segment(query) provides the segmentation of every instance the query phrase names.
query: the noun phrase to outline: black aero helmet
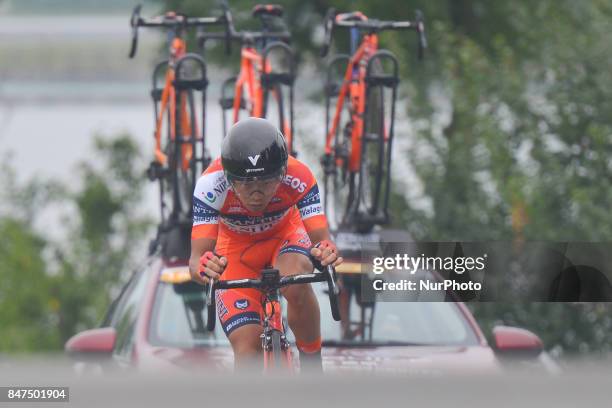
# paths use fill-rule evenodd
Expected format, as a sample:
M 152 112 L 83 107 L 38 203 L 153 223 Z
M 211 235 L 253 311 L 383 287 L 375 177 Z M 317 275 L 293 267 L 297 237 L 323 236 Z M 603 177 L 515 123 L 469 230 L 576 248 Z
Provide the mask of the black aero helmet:
M 283 134 L 273 125 L 265 119 L 250 117 L 240 121 L 231 127 L 223 142 L 221 153 L 222 166 L 229 181 L 234 180 L 251 180 L 279 176 L 285 172 L 288 158 L 287 146 Z

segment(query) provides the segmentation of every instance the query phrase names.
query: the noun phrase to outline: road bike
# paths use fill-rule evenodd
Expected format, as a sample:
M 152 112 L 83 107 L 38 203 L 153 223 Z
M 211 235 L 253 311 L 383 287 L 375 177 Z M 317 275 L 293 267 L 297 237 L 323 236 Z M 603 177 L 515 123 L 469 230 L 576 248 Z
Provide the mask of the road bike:
M 153 101 L 155 126 L 154 134 L 155 142 L 154 159 L 146 172 L 151 181 L 158 180 L 160 185 L 161 231 L 178 226 L 191 229 L 192 217 L 192 197 L 197 179 L 203 170 L 210 164 L 211 158 L 206 148 L 205 131 L 206 105 L 206 91 L 208 84 L 205 61 L 200 55 L 188 52 L 185 39 L 188 29 L 215 26 L 225 26 L 225 17 L 190 17 L 171 11 L 163 15 L 145 19 L 140 16 L 141 4 L 134 8 L 130 21 L 132 29 L 132 41 L 129 57 L 133 58 L 136 54 L 138 42 L 138 31 L 139 27 L 159 28 L 167 31 L 168 59 L 157 64 L 153 70 L 151 96 Z
M 263 355 L 263 367 L 265 372 L 284 370 L 293 371 L 294 367 L 292 357 L 290 343 L 287 339 L 282 310 L 280 288 L 291 285 L 319 282 L 327 282 L 332 316 L 335 321 L 340 321 L 340 314 L 338 306 L 338 297 L 339 291 L 335 269 L 330 265 L 323 268 L 323 271 L 316 271 L 312 273 L 281 277 L 278 269 L 265 269 L 261 271 L 261 279 L 245 279 L 212 281 L 208 286 L 207 307 L 207 330 L 214 331 L 217 316 L 215 301 L 215 291 L 221 289 L 252 288 L 261 290 L 262 294 L 263 317 L 262 322 L 263 332 L 261 336 Z
M 325 38 L 321 56 L 327 55 L 335 28 L 349 29 L 350 35 L 350 55 L 339 54 L 330 59 L 327 67 L 325 88 L 326 114 L 325 153 L 321 160 L 324 171 L 324 207 L 333 229 L 355 229 L 359 232 L 370 232 L 375 225 L 381 225 L 389 222 L 388 206 L 391 187 L 391 156 L 394 133 L 396 100 L 399 81 L 397 58 L 389 50 L 379 49 L 378 33 L 389 30 L 415 30 L 418 36 L 418 55 L 420 60 L 427 45 L 423 15 L 417 11 L 415 21 L 385 21 L 370 19 L 360 12 L 338 13 L 331 9 L 327 15 L 325 25 Z M 330 111 L 335 104 L 333 117 Z
M 271 113 L 270 95 L 275 102 L 279 125 L 286 139 L 289 151 L 295 157 L 293 117 L 294 93 L 294 85 L 296 74 L 294 54 L 289 44 L 290 34 L 282 20 L 283 8 L 278 5 L 255 5 L 252 11 L 252 16 L 260 19 L 262 31 L 237 31 L 234 26 L 232 14 L 226 2 L 222 2 L 226 27 L 225 32 L 208 32 L 199 29 L 198 38 L 202 51 L 207 40 L 224 40 L 226 44 L 226 52 L 231 54 L 231 43 L 235 41 L 241 45 L 241 60 L 239 74 L 226 80 L 222 83 L 220 103 L 222 109 L 223 133 L 227 133 L 227 112 L 231 110 L 231 123 L 236 123 L 240 118 L 241 111 L 246 111 L 248 116 L 265 118 Z

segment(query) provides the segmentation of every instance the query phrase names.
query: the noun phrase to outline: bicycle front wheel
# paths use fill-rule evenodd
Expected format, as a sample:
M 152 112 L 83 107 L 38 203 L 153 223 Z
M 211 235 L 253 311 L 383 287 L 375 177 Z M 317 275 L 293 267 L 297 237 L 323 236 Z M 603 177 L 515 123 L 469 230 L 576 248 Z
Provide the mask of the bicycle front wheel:
M 371 86 L 367 91 L 364 134 L 362 140 L 361 162 L 358 185 L 358 192 L 359 208 L 364 210 L 365 214 L 374 217 L 379 213 L 382 188 L 384 181 L 385 141 L 385 110 L 384 89 L 379 86 Z M 367 232 L 372 229 L 375 223 L 366 221 L 361 223 L 360 229 Z M 374 74 L 382 71 L 380 64 L 375 64 L 373 68 Z
M 281 332 L 274 330 L 271 335 L 271 350 L 264 350 L 264 367 L 266 371 L 278 372 L 284 369 L 288 368 L 288 360 L 286 355 L 288 351 L 283 349 L 283 342 Z
M 192 198 L 197 178 L 197 173 L 193 155 L 195 154 L 193 146 L 197 136 L 196 113 L 193 91 L 188 90 L 180 92 L 177 105 L 179 108 L 176 113 L 176 135 L 175 140 L 168 145 L 166 153 L 170 159 L 170 168 L 172 177 L 171 181 L 172 185 L 170 190 L 173 195 L 174 206 L 173 211 L 187 217 L 191 215 L 192 207 Z

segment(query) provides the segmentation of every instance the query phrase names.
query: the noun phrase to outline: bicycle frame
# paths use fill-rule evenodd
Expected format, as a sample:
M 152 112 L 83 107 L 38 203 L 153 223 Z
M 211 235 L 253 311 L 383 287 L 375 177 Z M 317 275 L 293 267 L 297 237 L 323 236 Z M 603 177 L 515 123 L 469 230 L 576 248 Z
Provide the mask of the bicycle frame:
M 147 172 L 151 181 L 160 180 L 160 203 L 162 220 L 159 233 L 166 231 L 177 225 L 183 227 L 191 225 L 192 206 L 190 197 L 200 172 L 198 166 L 207 167 L 211 159 L 206 150 L 205 136 L 206 90 L 208 85 L 206 65 L 202 57 L 193 53 L 187 53 L 186 44 L 183 36 L 188 27 L 200 27 L 225 24 L 225 17 L 214 17 L 192 18 L 173 12 L 168 12 L 164 15 L 146 19 L 140 17 L 141 6 L 135 6 L 130 22 L 132 31 L 132 45 L 129 56 L 134 57 L 137 48 L 139 27 L 153 27 L 168 30 L 168 59 L 156 65 L 153 74 L 151 96 L 153 100 L 155 125 L 154 136 L 155 141 L 154 158 Z M 165 181 L 169 182 L 172 195 L 172 208 L 168 217 L 167 213 L 164 186 Z M 201 114 L 199 126 L 196 111 L 195 94 L 201 92 Z M 196 75 L 185 79 L 185 68 L 189 66 Z M 167 131 L 168 145 L 162 143 L 163 131 Z M 168 147 L 174 155 L 168 158 Z
M 338 193 L 338 185 L 348 186 L 347 204 L 341 203 L 341 217 L 334 217 L 340 228 L 349 227 L 365 233 L 378 224 L 389 223 L 388 207 L 391 187 L 391 152 L 393 139 L 397 90 L 399 82 L 398 62 L 394 55 L 386 50 L 379 50 L 379 33 L 385 30 L 411 29 L 416 31 L 419 39 L 418 54 L 420 59 L 426 46 L 423 17 L 419 11 L 415 21 L 390 21 L 370 20 L 361 12 L 337 14 L 331 9 L 326 19 L 324 48 L 322 55 L 326 55 L 331 42 L 333 27 L 349 28 L 351 32 L 351 56 L 339 55 L 329 61 L 325 90 L 326 94 L 326 115 L 325 154 L 322 159 L 325 175 L 325 210 L 329 208 L 329 179 L 332 178 L 334 194 Z M 347 63 L 341 81 L 331 80 L 331 74 L 342 63 Z M 342 138 L 338 137 L 344 109 L 347 104 L 349 117 L 344 124 Z M 387 99 L 385 89 L 391 91 L 390 108 L 385 108 Z M 332 98 L 337 98 L 330 122 L 331 103 Z M 377 104 L 380 108 L 378 112 L 374 110 Z
M 241 65 L 240 72 L 236 81 L 233 108 L 233 122 L 236 123 L 239 118 L 240 103 L 245 85 L 250 99 L 250 116 L 258 117 L 262 117 L 263 113 L 263 88 L 257 74 L 259 72 L 270 72 L 269 64 L 264 67 L 263 58 L 254 47 L 247 46 L 242 48 L 241 53 Z
M 325 272 L 319 272 L 281 277 L 278 269 L 265 269 L 261 271 L 261 279 L 243 279 L 219 281 L 212 281 L 208 286 L 206 306 L 207 306 L 207 330 L 214 331 L 217 316 L 215 304 L 215 291 L 219 289 L 253 288 L 263 290 L 263 317 L 262 322 L 263 332 L 261 336 L 264 355 L 264 371 L 270 372 L 274 368 L 279 368 L 274 359 L 274 354 L 280 354 L 283 361 L 283 367 L 293 370 L 293 364 L 291 354 L 290 345 L 286 338 L 282 318 L 282 309 L 280 301 L 280 289 L 285 286 L 327 281 L 332 315 L 335 321 L 340 321 L 340 313 L 338 307 L 338 296 L 339 290 L 334 266 L 321 267 Z M 279 344 L 275 346 L 273 342 L 275 335 L 279 340 Z M 280 351 L 274 347 L 281 347 Z
M 255 47 L 248 45 L 243 46 L 241 50 L 241 68 L 235 83 L 234 92 L 232 119 L 234 124 L 239 120 L 240 110 L 244 107 L 243 96 L 245 88 L 248 96 L 246 106 L 249 110 L 249 116 L 256 117 L 266 117 L 267 111 L 266 90 L 270 90 L 279 105 L 279 112 L 281 127 L 287 141 L 288 149 L 295 155 L 293 148 L 293 78 L 285 82 L 283 77 L 273 73 L 271 65 L 266 57 L 269 52 L 275 48 L 281 48 L 291 53 L 290 49 L 284 43 L 272 43 L 264 49 L 263 54 L 259 53 Z M 289 120 L 284 118 L 280 91 L 273 88 L 275 82 L 283 83 L 290 86 L 289 93 L 290 100 L 289 113 Z M 224 134 L 226 132 L 224 119 Z
M 289 41 L 290 34 L 286 31 L 272 32 L 264 24 L 264 31 L 258 32 L 243 31 L 239 32 L 234 29 L 232 17 L 227 4 L 223 2 L 226 25 L 225 33 L 213 32 L 209 33 L 201 32 L 197 35 L 203 50 L 205 41 L 212 39 L 225 41 L 227 54 L 231 51 L 230 42 L 237 41 L 241 43 L 240 70 L 237 77 L 226 80 L 222 86 L 222 96 L 220 102 L 222 108 L 223 134 L 227 132 L 226 116 L 225 111 L 231 109 L 231 122 L 236 123 L 239 119 L 241 109 L 246 109 L 251 117 L 266 117 L 269 93 L 273 94 L 279 108 L 279 127 L 285 136 L 290 153 L 296 155 L 293 146 L 293 104 L 294 94 L 293 85 L 295 77 L 295 66 L 292 49 L 284 41 Z M 289 72 L 277 73 L 273 72 L 272 66 L 269 62 L 269 56 L 275 50 L 283 53 L 289 58 Z M 287 119 L 283 102 L 283 92 L 279 85 L 285 85 L 289 87 L 289 98 L 288 117 Z M 230 87 L 234 83 L 231 98 L 225 98 L 225 90 Z M 269 6 L 259 6 L 259 10 L 269 8 Z M 256 44 L 260 44 L 263 49 L 259 50 Z
M 155 158 L 158 163 L 162 165 L 166 165 L 168 160 L 166 154 L 162 152 L 161 141 L 164 121 L 164 117 L 169 107 L 170 133 L 171 141 L 176 141 L 177 121 L 177 104 L 180 115 L 180 127 L 181 133 L 192 134 L 192 125 L 196 140 L 200 140 L 204 137 L 198 130 L 197 122 L 191 123 L 185 108 L 186 100 L 187 96 L 185 92 L 180 92 L 177 96 L 177 91 L 174 85 L 176 78 L 176 66 L 178 61 L 187 54 L 185 41 L 181 37 L 176 37 L 172 40 L 169 51 L 170 57 L 167 63 L 168 67 L 165 78 L 165 83 L 159 101 L 160 107 L 155 106 L 156 116 L 155 141 Z M 187 170 L 193 154 L 192 146 L 181 143 L 181 170 Z M 204 123 L 204 116 L 201 121 Z M 155 82 L 155 74 L 153 79 Z
M 264 353 L 264 364 L 263 368 L 266 373 L 270 371 L 281 366 L 285 369 L 293 373 L 294 367 L 290 344 L 286 337 L 284 327 L 282 320 L 282 306 L 280 300 L 280 291 L 277 289 L 270 293 L 264 294 L 265 299 L 263 312 L 264 316 L 262 322 L 263 332 L 261 336 L 263 353 Z M 273 334 L 276 330 L 280 336 L 281 344 L 281 354 L 282 361 L 279 365 L 274 361 L 275 357 L 273 347 Z
M 365 82 L 367 62 L 370 58 L 378 49 L 378 36 L 375 34 L 365 34 L 361 44 L 355 53 L 350 57 L 339 94 L 331 127 L 327 133 L 325 145 L 325 154 L 332 154 L 332 143 L 337 131 L 346 97 L 349 96 L 351 105 L 351 118 L 353 125 L 351 132 L 351 150 L 349 160 L 349 171 L 356 172 L 360 169 L 361 149 L 361 138 L 364 128 L 364 118 L 366 99 L 366 82 Z M 337 164 L 342 165 L 341 158 L 337 158 Z M 386 141 L 389 135 L 385 135 Z

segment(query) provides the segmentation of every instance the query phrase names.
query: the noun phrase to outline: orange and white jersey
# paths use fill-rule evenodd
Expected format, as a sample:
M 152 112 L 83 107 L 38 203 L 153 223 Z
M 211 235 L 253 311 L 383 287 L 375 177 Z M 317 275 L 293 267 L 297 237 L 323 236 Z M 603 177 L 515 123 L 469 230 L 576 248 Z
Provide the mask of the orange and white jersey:
M 320 200 L 320 196 L 316 180 L 308 166 L 293 157 L 289 157 L 287 173 L 270 202 L 264 211 L 257 213 L 247 210 L 230 187 L 223 171 L 220 158 L 215 159 L 199 179 L 194 192 L 193 203 L 193 218 L 192 239 L 205 238 L 217 239 L 220 225 L 226 232 L 246 237 L 260 237 L 269 235 L 279 230 L 294 217 L 300 217 L 307 231 L 327 227 L 327 222 Z

